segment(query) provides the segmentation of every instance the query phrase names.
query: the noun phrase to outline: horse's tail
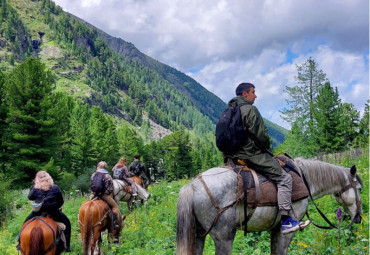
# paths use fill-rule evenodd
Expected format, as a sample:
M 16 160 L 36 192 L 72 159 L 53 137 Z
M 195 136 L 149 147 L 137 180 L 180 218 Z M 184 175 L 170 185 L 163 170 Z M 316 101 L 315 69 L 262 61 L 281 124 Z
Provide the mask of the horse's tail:
M 193 210 L 193 189 L 191 184 L 187 184 L 180 190 L 178 202 L 177 207 L 177 246 L 176 255 L 190 255 L 195 254 L 196 232 L 196 219 Z
M 149 198 L 150 197 L 150 193 L 142 187 L 139 185 L 133 184 L 136 185 L 137 189 L 137 194 L 138 192 L 139 197 L 145 201 L 147 201 Z
M 89 247 L 91 242 L 93 226 L 93 213 L 89 210 L 93 209 L 91 207 L 92 203 L 90 203 L 84 207 L 84 215 L 83 224 L 84 228 L 83 247 L 83 254 L 89 254 Z
M 43 254 L 44 250 L 43 231 L 41 227 L 34 227 L 31 232 L 30 235 L 30 240 L 29 244 L 30 248 L 29 251 L 29 255 L 36 255 Z

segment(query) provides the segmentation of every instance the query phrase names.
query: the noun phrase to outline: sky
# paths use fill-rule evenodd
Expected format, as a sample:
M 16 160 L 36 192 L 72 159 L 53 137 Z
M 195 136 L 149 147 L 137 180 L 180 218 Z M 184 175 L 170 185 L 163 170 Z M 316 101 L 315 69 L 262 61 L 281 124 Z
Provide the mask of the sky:
M 255 84 L 257 97 L 255 103 L 264 118 L 289 129 L 289 124 L 282 120 L 280 110 L 289 107 L 287 103 L 288 95 L 284 92 L 286 86 L 296 86 L 297 67 L 311 58 L 317 62 L 318 66 L 326 75 L 332 86 L 338 88 L 339 95 L 343 103 L 351 103 L 362 114 L 369 95 L 369 0 L 310 0 L 306 1 L 288 0 L 134 0 L 54 0 L 63 10 L 73 14 L 111 35 L 132 43 L 143 53 L 192 77 L 203 86 L 226 102 L 235 96 L 235 88 L 242 82 L 249 82 Z

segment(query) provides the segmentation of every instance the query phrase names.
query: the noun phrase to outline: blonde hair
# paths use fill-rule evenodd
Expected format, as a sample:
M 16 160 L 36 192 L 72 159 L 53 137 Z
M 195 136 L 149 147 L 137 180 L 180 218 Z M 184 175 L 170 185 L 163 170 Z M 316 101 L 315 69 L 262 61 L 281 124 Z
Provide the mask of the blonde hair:
M 103 169 L 107 169 L 107 163 L 104 161 L 100 161 L 97 166 L 98 167 L 102 168 Z
M 34 182 L 36 182 L 35 183 L 34 187 L 38 189 L 44 190 L 46 191 L 50 189 L 54 184 L 52 177 L 45 171 L 41 171 L 37 172 Z
M 118 163 L 113 167 L 115 168 L 119 168 L 123 167 L 126 163 L 127 162 L 126 157 L 125 159 L 124 157 L 120 159 Z

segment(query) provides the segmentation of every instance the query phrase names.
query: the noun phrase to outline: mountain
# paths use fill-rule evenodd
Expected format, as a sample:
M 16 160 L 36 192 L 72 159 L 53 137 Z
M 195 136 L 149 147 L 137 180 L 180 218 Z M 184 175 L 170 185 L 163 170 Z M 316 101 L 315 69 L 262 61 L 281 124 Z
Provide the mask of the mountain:
M 145 122 L 150 123 L 151 128 L 155 124 L 166 130 L 177 130 L 182 126 L 201 135 L 206 132 L 213 132 L 214 126 L 226 105 L 220 98 L 208 91 L 193 79 L 185 74 L 142 53 L 132 44 L 119 38 L 115 38 L 96 28 L 80 19 L 65 12 L 49 0 L 14 0 L 10 1 L 0 0 L 0 68 L 6 72 L 30 56 L 39 57 L 54 72 L 56 79 L 56 90 L 64 92 L 90 105 L 99 105 L 104 111 L 117 119 L 129 122 L 135 126 L 140 126 Z M 275 146 L 283 142 L 286 130 L 272 123 L 265 121 Z

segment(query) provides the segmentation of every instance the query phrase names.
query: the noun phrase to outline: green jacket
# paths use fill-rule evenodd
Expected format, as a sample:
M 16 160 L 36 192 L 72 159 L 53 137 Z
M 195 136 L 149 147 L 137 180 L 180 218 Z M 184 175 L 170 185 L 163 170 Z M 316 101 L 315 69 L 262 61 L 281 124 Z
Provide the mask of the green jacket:
M 265 131 L 265 126 L 261 115 L 256 107 L 252 105 L 253 103 L 249 101 L 244 97 L 240 96 L 236 96 L 227 104 L 230 106 L 234 106 L 242 104 L 246 104 L 240 107 L 242 121 L 244 129 L 248 129 L 250 133 L 252 133 L 259 144 L 263 149 L 270 149 L 270 141 Z M 239 158 L 244 159 L 249 159 L 250 157 L 265 153 L 265 152 L 259 148 L 251 138 L 245 146 L 244 146 L 238 151 L 232 154 L 224 154 L 225 157 Z

